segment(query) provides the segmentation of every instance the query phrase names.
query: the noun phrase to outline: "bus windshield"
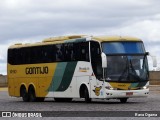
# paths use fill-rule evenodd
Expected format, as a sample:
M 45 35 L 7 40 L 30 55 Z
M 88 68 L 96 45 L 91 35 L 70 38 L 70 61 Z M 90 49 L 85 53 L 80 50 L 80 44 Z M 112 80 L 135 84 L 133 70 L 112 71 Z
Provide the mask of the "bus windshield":
M 107 43 L 102 43 L 103 48 L 103 52 L 107 55 L 107 64 L 106 77 L 106 81 L 129 82 L 134 82 L 147 81 L 149 76 L 148 68 L 148 64 L 147 59 L 143 45 L 143 43 L 141 42 L 108 42 L 110 43 L 105 42 Z
M 108 56 L 107 59 L 108 62 L 106 63 L 108 64 L 107 71 L 107 76 L 106 80 L 112 81 L 127 82 L 136 82 L 148 80 L 149 75 L 148 74 L 148 68 L 147 59 L 145 55 L 143 56 Z
M 139 54 L 143 54 L 145 51 L 144 47 L 142 42 L 104 42 L 106 43 L 102 43 L 103 51 L 105 54 L 136 54 L 134 53 Z

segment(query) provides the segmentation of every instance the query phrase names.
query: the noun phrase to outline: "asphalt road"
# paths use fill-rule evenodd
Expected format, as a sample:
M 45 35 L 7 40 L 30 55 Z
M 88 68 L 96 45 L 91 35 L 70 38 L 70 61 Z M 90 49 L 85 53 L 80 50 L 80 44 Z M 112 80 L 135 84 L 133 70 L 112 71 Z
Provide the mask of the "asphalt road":
M 128 99 L 128 102 L 124 104 L 120 103 L 119 100 L 101 100 L 95 99 L 90 103 L 84 103 L 84 99 L 75 99 L 74 98 L 72 102 L 55 102 L 54 99 L 50 98 L 46 98 L 44 102 L 23 102 L 21 98 L 17 98 L 8 96 L 8 92 L 6 91 L 0 91 L 0 110 L 1 112 L 6 111 L 10 111 L 23 112 L 27 111 L 34 112 L 40 112 L 47 111 L 42 114 L 43 116 L 52 116 L 54 112 L 55 113 L 56 113 L 55 117 L 60 116 L 66 117 L 69 113 L 68 117 L 72 117 L 73 114 L 76 114 L 79 118 L 82 114 L 85 117 L 100 117 L 102 112 L 102 118 L 104 114 L 109 114 L 111 115 L 107 117 L 112 117 L 113 114 L 119 114 L 120 116 L 124 116 L 121 114 L 127 114 L 125 117 L 131 113 L 131 117 L 136 112 L 139 114 L 141 110 L 143 115 L 143 112 L 148 112 L 148 114 L 156 114 L 160 115 L 160 86 L 154 87 L 155 86 L 151 87 L 149 96 L 146 98 L 132 98 Z M 99 116 L 96 115 L 99 114 Z

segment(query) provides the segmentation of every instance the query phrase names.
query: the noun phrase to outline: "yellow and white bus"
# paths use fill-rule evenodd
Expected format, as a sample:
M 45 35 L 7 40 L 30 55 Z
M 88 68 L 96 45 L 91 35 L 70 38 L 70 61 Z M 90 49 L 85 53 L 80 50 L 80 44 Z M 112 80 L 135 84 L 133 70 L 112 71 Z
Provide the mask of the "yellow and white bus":
M 10 46 L 8 50 L 8 62 L 7 66 L 8 80 L 8 91 L 10 96 L 21 97 L 25 102 L 30 101 L 43 101 L 47 97 L 53 97 L 57 101 L 70 101 L 74 98 L 85 98 L 85 102 L 91 102 L 91 98 L 108 99 L 119 99 L 123 103 L 127 102 L 127 98 L 142 97 L 147 97 L 149 93 L 149 73 L 147 57 L 148 54 L 145 50 L 142 40 L 133 37 L 117 36 L 94 36 L 75 35 L 71 36 L 67 36 L 55 37 L 46 39 L 41 42 L 32 44 L 22 44 L 20 43 Z

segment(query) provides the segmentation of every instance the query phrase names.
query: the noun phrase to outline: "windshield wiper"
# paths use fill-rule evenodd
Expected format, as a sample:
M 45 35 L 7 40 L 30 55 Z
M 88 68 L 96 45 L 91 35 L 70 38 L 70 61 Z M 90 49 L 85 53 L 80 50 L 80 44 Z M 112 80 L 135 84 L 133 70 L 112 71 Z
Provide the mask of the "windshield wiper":
M 128 79 L 129 76 L 128 75 L 129 68 L 128 59 L 126 55 L 126 67 L 121 75 L 118 80 L 119 81 L 123 80 L 121 79 L 124 78 Z
M 131 59 L 129 60 L 128 61 L 128 57 L 126 57 L 127 59 L 126 63 L 126 67 L 121 75 L 118 80 L 118 81 L 122 81 L 123 77 L 124 78 L 129 81 L 133 80 L 132 81 L 134 80 L 135 81 L 140 81 L 141 79 L 137 74 L 133 66 Z

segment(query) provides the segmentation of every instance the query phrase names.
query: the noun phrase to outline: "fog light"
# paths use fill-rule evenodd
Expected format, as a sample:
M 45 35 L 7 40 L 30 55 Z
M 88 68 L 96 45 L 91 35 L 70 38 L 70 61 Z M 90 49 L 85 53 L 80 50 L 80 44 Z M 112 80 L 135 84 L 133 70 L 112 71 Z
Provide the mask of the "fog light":
M 109 95 L 109 93 L 105 93 L 108 95 Z

